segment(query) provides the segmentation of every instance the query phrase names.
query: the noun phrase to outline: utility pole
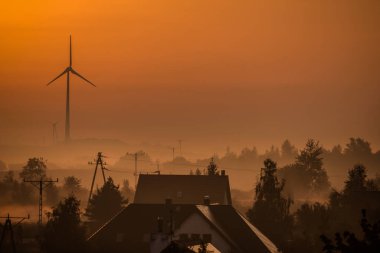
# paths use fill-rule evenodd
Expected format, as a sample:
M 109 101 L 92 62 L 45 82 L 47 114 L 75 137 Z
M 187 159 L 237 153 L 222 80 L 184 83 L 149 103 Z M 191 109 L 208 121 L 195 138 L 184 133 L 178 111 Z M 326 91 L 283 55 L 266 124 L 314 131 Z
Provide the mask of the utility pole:
M 182 139 L 178 140 L 179 144 L 179 153 L 181 157 L 182 155 L 182 140 L 180 140 Z
M 137 185 L 138 173 L 137 167 L 138 157 L 140 155 L 144 155 L 144 153 L 141 153 L 138 152 L 134 153 L 127 153 L 127 155 L 132 156 L 134 157 L 135 169 L 134 173 L 135 181 L 135 190 L 137 189 Z
M 24 182 L 26 182 L 30 183 L 35 187 L 39 189 L 39 215 L 38 224 L 41 225 L 42 225 L 42 209 L 43 205 L 42 201 L 43 195 L 42 197 L 43 189 L 53 183 L 54 183 L 58 182 L 58 178 L 55 180 L 43 180 L 42 178 L 39 180 L 25 180 L 24 178 Z
M 175 158 L 175 147 L 173 147 L 172 150 L 173 158 L 173 162 Z
M 15 253 L 16 251 L 16 244 L 14 236 L 14 232 L 13 230 L 12 223 L 11 219 L 20 219 L 20 221 L 19 221 L 14 225 L 15 227 L 23 221 L 30 218 L 30 216 L 24 217 L 10 216 L 8 212 L 8 215 L 4 217 L 0 217 L 0 219 L 6 219 L 4 224 L 2 228 L 1 238 L 0 239 L 0 252 L 1 252 L 6 234 L 9 233 L 11 240 L 12 248 L 12 252 Z
M 87 207 L 89 203 L 92 196 L 93 188 L 95 181 L 98 168 L 100 165 L 100 169 L 101 169 L 104 182 L 104 184 L 106 183 L 105 170 L 107 170 L 105 166 L 106 164 L 107 163 L 103 161 L 103 157 L 104 159 L 105 157 L 106 156 L 102 155 L 102 152 L 98 152 L 97 157 L 98 158 L 94 159 L 94 162 L 96 162 L 95 170 L 93 176 L 93 178 L 89 195 L 89 197 Z M 91 162 L 88 162 L 89 165 L 93 165 L 95 163 Z

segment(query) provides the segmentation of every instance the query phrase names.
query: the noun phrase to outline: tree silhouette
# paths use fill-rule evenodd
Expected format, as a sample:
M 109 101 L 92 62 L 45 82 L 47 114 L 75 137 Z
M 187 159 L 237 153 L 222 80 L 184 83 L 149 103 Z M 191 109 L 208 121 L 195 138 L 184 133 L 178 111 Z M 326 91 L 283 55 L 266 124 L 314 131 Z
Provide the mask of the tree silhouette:
M 260 180 L 257 184 L 255 190 L 255 201 L 252 208 L 248 210 L 247 215 L 250 221 L 265 233 L 272 239 L 280 245 L 284 243 L 290 233 L 290 231 L 292 224 L 292 217 L 289 212 L 289 209 L 292 202 L 291 198 L 284 198 L 282 195 L 283 188 L 285 184 L 284 180 L 279 184 L 276 174 L 275 176 L 277 170 L 275 162 L 270 159 L 266 159 L 264 162 L 264 167 L 262 170 L 263 174 L 261 175 Z
M 331 208 L 336 214 L 340 218 L 344 217 L 347 218 L 351 217 L 358 213 L 363 208 L 367 209 L 371 214 L 376 206 L 380 207 L 376 198 L 377 194 L 371 194 L 370 191 L 377 190 L 377 187 L 374 180 L 367 180 L 367 171 L 364 165 L 357 164 L 353 168 L 348 171 L 348 177 L 345 182 L 344 189 L 340 192 L 335 191 L 330 194 L 330 204 Z
M 67 176 L 69 177 L 65 177 L 64 180 L 63 190 L 64 190 L 68 193 L 77 193 L 81 188 L 81 181 L 80 179 L 75 177 L 76 176 Z
M 129 179 L 124 179 L 123 182 L 123 186 L 121 190 L 122 195 L 125 197 L 127 203 L 133 201 L 135 192 L 134 191 L 130 186 L 130 184 L 128 180 Z
M 289 140 L 285 140 L 281 146 L 281 158 L 284 160 L 289 161 L 295 158 L 297 155 L 298 154 L 297 151 L 296 147 L 291 144 Z
M 328 177 L 326 171 L 323 167 L 323 159 L 321 156 L 323 152 L 322 148 L 319 144 L 319 142 L 312 139 L 309 139 L 306 144 L 305 147 L 296 158 L 296 163 L 303 168 L 307 176 L 304 180 L 307 180 L 309 186 L 311 191 L 317 193 L 324 191 L 328 191 L 330 188 L 330 182 L 328 181 Z
M 217 170 L 217 166 L 215 162 L 214 163 L 214 158 L 211 158 L 211 160 L 208 166 L 207 167 L 208 175 L 217 175 L 220 173 Z
M 48 214 L 49 219 L 43 232 L 43 237 L 41 243 L 42 248 L 44 252 L 61 252 L 70 253 L 83 252 L 85 249 L 85 228 L 81 225 L 80 214 L 80 202 L 75 196 L 71 195 L 62 201 L 55 207 L 53 208 L 52 212 Z
M 344 151 L 346 154 L 355 155 L 357 156 L 370 155 L 372 154 L 372 150 L 370 146 L 370 143 L 361 138 L 350 138 L 350 142 L 346 145 L 346 147 Z
M 364 191 L 367 189 L 366 184 L 366 178 L 367 176 L 366 169 L 363 165 L 359 164 L 358 164 L 354 166 L 354 168 L 349 170 L 348 175 L 348 179 L 345 183 L 344 192 L 345 194 L 349 194 L 353 192 L 357 192 Z
M 99 189 L 97 191 L 92 197 L 89 202 L 88 207 L 86 210 L 86 216 L 88 216 L 90 220 L 96 223 L 96 224 L 100 224 L 106 221 L 122 208 L 127 201 L 123 197 L 117 186 L 114 183 L 111 177 L 109 177 L 104 185 Z
M 344 253 L 378 253 L 380 248 L 380 221 L 373 224 L 369 223 L 366 217 L 366 211 L 362 209 L 362 218 L 360 223 L 363 234 L 363 239 L 358 239 L 354 233 L 347 231 L 345 231 L 342 236 L 339 232 L 335 234 L 335 242 L 324 235 L 321 236 L 321 239 L 324 244 L 323 251 L 327 253 L 341 252 Z
M 19 175 L 23 180 L 30 180 L 37 179 L 37 180 L 46 178 L 46 165 L 43 159 L 44 158 L 39 158 L 33 157 L 35 158 L 30 158 L 27 163 L 23 168 Z
M 297 210 L 295 214 L 296 222 L 296 229 L 300 230 L 302 234 L 304 240 L 310 248 L 314 248 L 318 247 L 321 242 L 317 238 L 325 231 L 326 231 L 329 225 L 330 219 L 330 215 L 328 207 L 317 202 L 312 204 L 305 203 Z

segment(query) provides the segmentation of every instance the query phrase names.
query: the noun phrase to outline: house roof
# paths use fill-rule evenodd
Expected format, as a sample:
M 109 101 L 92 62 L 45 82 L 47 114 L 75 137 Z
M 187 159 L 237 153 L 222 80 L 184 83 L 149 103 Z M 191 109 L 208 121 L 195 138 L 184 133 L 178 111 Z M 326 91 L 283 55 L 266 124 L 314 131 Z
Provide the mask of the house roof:
M 209 196 L 211 203 L 217 203 L 227 205 L 231 205 L 231 196 L 228 176 L 224 175 L 217 175 L 213 176 L 203 175 L 140 175 L 137 186 L 134 203 L 161 204 L 165 199 L 170 198 L 172 199 L 173 203 L 184 204 L 203 204 L 203 199 L 205 196 Z
M 149 252 L 150 234 L 158 232 L 157 218 L 161 216 L 164 222 L 163 230 L 164 234 L 169 232 L 169 226 L 168 222 L 170 219 L 170 207 L 173 211 L 174 227 L 175 230 L 181 224 L 193 213 L 197 211 L 196 205 L 174 205 L 170 206 L 163 204 L 129 204 L 120 212 L 87 239 L 90 243 L 95 242 L 97 250 L 101 251 L 104 249 L 108 249 L 110 245 L 117 248 L 112 250 L 118 253 L 118 246 L 123 247 L 128 249 L 128 252 Z M 125 245 L 120 245 L 115 243 L 116 234 L 123 234 Z M 121 248 L 120 251 L 124 251 Z
M 213 229 L 219 233 L 226 241 L 231 246 L 232 252 L 254 252 L 277 253 L 277 247 L 256 228 L 252 225 L 230 205 L 200 205 L 178 204 L 169 205 L 161 204 L 130 204 L 96 232 L 87 240 L 96 243 L 99 248 L 103 244 L 106 249 L 110 243 L 112 246 L 119 247 L 115 242 L 116 233 L 123 233 L 126 243 L 123 247 L 127 247 L 130 252 L 149 252 L 149 242 L 151 234 L 157 232 L 157 216 L 162 217 L 164 222 L 163 230 L 164 234 L 169 232 L 168 220 L 170 219 L 169 210 L 173 210 L 174 231 L 178 229 L 184 221 L 188 219 L 192 214 L 196 213 L 205 219 Z
M 278 251 L 277 247 L 262 233 L 231 206 L 215 205 L 197 205 L 198 210 L 210 221 L 212 225 L 216 227 L 218 231 L 230 240 L 230 243 L 236 247 L 238 251 L 243 252 L 252 252 L 253 248 L 257 252 L 264 252 L 277 253 Z

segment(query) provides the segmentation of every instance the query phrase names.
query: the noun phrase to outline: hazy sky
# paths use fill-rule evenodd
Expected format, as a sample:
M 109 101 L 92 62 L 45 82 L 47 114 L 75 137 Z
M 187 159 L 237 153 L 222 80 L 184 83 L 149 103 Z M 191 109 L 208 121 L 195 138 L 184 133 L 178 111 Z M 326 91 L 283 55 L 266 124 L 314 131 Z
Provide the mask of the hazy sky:
M 327 148 L 336 143 L 346 143 L 350 136 L 360 136 L 369 140 L 377 150 L 380 145 L 380 1 L 342 1 L 319 1 L 293 0 L 289 1 L 217 0 L 108 0 L 67 0 L 63 1 L 27 0 L 13 0 L 0 2 L 0 143 L 51 143 L 52 130 L 51 123 L 57 121 L 60 138 L 64 137 L 65 95 L 65 77 L 46 88 L 46 84 L 68 66 L 68 46 L 69 34 L 73 35 L 73 68 L 99 86 L 95 88 L 74 77 L 71 85 L 72 138 L 98 137 L 103 138 L 118 138 L 128 142 L 174 143 L 181 138 L 188 147 L 214 150 L 256 145 L 263 150 L 272 143 L 279 144 L 286 138 L 301 146 L 309 137 L 318 138 Z

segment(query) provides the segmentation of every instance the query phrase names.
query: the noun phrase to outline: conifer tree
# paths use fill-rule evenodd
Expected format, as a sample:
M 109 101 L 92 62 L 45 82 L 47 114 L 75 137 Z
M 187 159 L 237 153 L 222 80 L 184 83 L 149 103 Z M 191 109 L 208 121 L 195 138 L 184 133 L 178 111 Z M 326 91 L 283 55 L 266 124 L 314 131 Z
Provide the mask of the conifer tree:
M 90 220 L 98 224 L 100 224 L 106 221 L 118 212 L 127 202 L 124 198 L 119 190 L 119 187 L 115 185 L 111 177 L 109 177 L 104 185 L 99 189 L 97 191 L 92 197 L 90 201 L 86 210 L 86 216 L 88 216 Z
M 250 221 L 278 244 L 280 245 L 284 243 L 288 236 L 289 236 L 292 224 L 292 217 L 289 212 L 289 209 L 292 202 L 291 198 L 286 198 L 281 195 L 286 181 L 279 182 L 276 175 L 277 167 L 276 163 L 270 159 L 266 159 L 264 162 L 264 167 L 260 179 L 255 188 L 255 200 L 252 208 L 248 210 L 247 215 Z
M 84 252 L 85 248 L 85 230 L 81 223 L 80 216 L 80 202 L 75 196 L 71 195 L 62 201 L 55 207 L 53 208 L 52 212 L 48 214 L 49 219 L 44 229 L 41 244 L 43 252 L 68 253 Z

